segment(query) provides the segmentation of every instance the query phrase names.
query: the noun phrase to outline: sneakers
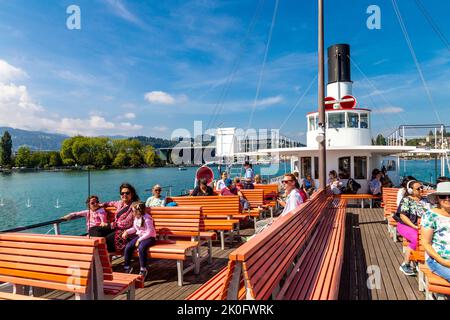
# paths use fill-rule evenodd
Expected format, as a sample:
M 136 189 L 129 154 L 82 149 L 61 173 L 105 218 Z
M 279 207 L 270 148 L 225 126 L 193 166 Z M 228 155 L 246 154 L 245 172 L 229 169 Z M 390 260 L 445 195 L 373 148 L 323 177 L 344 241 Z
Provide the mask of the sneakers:
M 148 273 L 147 269 L 143 270 L 140 270 L 139 276 L 140 276 L 144 279 L 146 278 Z
M 133 268 L 129 266 L 124 266 L 124 273 L 132 274 L 131 273 L 133 272 Z
M 403 272 L 405 275 L 410 276 L 414 276 L 415 274 L 414 269 L 408 264 L 403 263 L 399 268 L 399 270 Z

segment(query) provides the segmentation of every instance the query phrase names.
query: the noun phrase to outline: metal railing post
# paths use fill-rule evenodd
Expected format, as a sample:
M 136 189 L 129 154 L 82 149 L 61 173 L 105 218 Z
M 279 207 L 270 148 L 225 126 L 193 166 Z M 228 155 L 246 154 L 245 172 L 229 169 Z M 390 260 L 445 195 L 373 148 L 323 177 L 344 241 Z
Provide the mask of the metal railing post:
M 53 227 L 54 226 L 55 235 L 59 235 L 61 234 L 60 229 L 60 224 L 58 223 L 54 223 Z

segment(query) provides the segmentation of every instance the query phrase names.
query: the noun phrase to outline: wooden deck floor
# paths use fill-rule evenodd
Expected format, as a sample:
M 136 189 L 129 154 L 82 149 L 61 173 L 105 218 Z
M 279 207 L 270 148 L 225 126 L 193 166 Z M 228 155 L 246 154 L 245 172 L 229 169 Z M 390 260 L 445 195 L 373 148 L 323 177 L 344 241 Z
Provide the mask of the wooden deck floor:
M 403 258 L 401 242 L 395 243 L 389 236 L 387 230 L 387 222 L 383 221 L 383 209 L 376 209 L 347 208 L 345 260 L 342 272 L 340 290 L 340 299 L 349 300 L 423 300 L 425 295 L 418 290 L 417 277 L 407 277 L 398 270 Z M 380 275 L 379 288 L 376 288 L 374 273 L 378 269 Z M 367 284 L 368 280 L 371 285 L 369 289 Z
M 371 209 L 347 208 L 345 253 L 340 288 L 340 299 L 347 300 L 423 300 L 424 296 L 418 289 L 417 278 L 404 276 L 398 269 L 403 257 L 401 243 L 394 243 L 388 236 L 386 223 L 383 219 L 383 209 Z M 184 276 L 185 283 L 183 287 L 177 286 L 176 265 L 174 261 L 160 260 L 152 261 L 149 270 L 149 274 L 144 288 L 136 290 L 136 300 L 183 300 L 226 265 L 229 253 L 240 244 L 236 243 L 221 251 L 219 242 L 215 242 L 213 253 L 214 258 L 211 266 L 203 262 L 200 276 L 191 272 Z M 367 285 L 367 281 L 372 273 L 369 266 L 380 271 L 380 287 L 369 289 Z M 73 295 L 59 292 L 52 292 L 43 297 L 55 299 L 72 299 Z M 118 259 L 113 263 L 117 266 L 116 271 L 122 271 L 121 266 L 122 259 Z M 242 234 L 252 234 L 252 229 L 242 230 Z M 127 298 L 123 295 L 116 298 L 121 300 Z

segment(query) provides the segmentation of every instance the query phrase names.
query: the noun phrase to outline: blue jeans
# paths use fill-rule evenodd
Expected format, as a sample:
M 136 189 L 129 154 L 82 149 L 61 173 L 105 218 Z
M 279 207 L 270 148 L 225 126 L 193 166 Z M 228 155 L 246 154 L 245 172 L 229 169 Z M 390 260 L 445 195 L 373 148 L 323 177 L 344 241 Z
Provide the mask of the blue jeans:
M 450 282 L 450 268 L 448 268 L 440 264 L 436 261 L 430 257 L 426 260 L 428 266 L 432 272 L 445 279 Z
M 156 240 L 152 237 L 141 241 L 138 248 L 139 256 L 140 268 L 144 270 L 147 266 L 148 249 L 155 244 Z M 139 238 L 139 237 L 135 236 L 126 246 L 124 252 L 124 265 L 126 266 L 130 266 L 130 264 L 135 248 L 136 243 Z

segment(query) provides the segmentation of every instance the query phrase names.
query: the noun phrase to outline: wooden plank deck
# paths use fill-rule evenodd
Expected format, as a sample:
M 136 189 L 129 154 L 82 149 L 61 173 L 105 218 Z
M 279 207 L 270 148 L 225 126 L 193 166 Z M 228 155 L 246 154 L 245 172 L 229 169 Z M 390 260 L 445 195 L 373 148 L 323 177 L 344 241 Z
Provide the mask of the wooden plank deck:
M 213 241 L 213 262 L 209 266 L 206 261 L 202 263 L 199 276 L 192 271 L 184 275 L 184 285 L 179 288 L 177 281 L 176 262 L 169 260 L 152 260 L 149 264 L 148 274 L 145 284 L 145 288 L 136 290 L 136 300 L 183 300 L 196 290 L 227 265 L 229 254 L 243 243 L 236 242 L 226 244 L 225 250 L 221 250 L 220 245 L 220 240 Z M 70 293 L 66 293 L 59 291 L 53 291 L 42 296 L 49 299 L 66 300 L 70 300 L 74 299 L 74 295 Z M 123 258 L 120 258 L 113 261 L 114 272 L 122 272 Z M 253 227 L 239 231 L 242 236 L 252 235 L 254 231 Z M 115 298 L 115 300 L 126 300 L 126 295 L 124 294 Z M 139 270 L 139 265 L 135 258 L 134 270 Z M 202 255 L 206 254 L 206 247 L 202 247 Z M 192 260 L 188 259 L 185 266 L 189 264 Z
M 399 267 L 403 259 L 402 247 L 401 242 L 394 243 L 387 232 L 387 225 L 383 218 L 383 209 L 376 209 L 347 208 L 345 255 L 341 278 L 340 295 L 339 299 L 346 300 L 424 300 L 424 294 L 418 291 L 417 277 L 408 277 L 399 271 Z M 374 277 L 374 270 L 379 270 L 381 277 L 379 282 L 380 286 L 376 288 Z M 374 284 L 369 289 L 367 282 Z

